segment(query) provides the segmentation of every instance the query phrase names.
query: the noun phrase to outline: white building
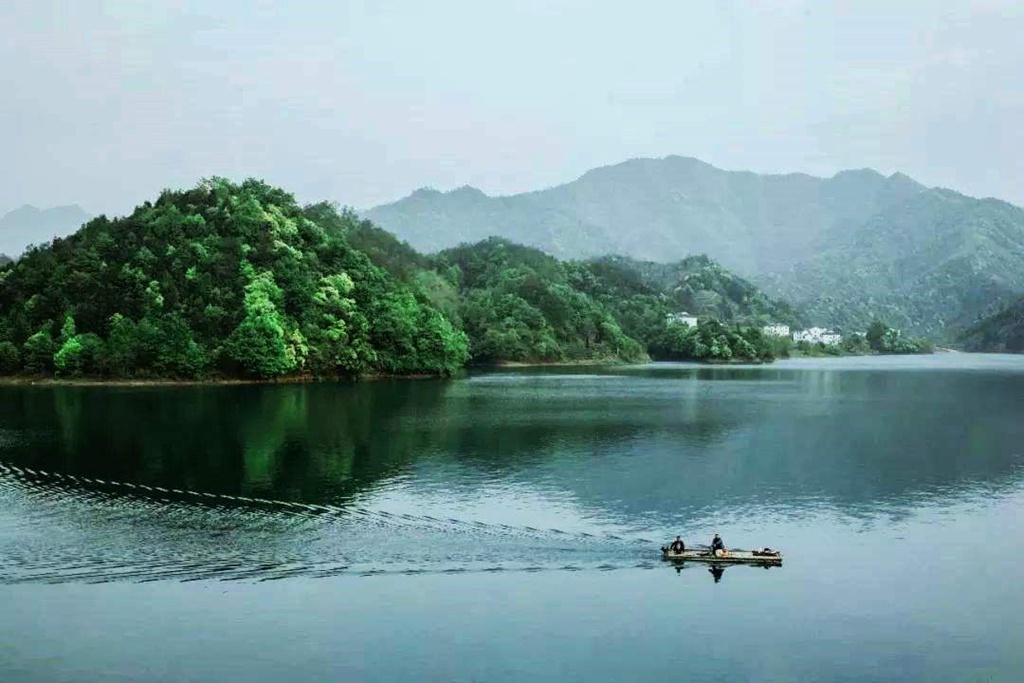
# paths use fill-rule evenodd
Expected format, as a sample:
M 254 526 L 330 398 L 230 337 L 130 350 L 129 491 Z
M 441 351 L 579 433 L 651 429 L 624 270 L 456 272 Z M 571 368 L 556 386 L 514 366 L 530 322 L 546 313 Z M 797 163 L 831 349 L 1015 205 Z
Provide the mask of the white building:
M 842 336 L 836 332 L 823 328 L 817 327 L 814 327 L 793 333 L 793 338 L 794 342 L 804 341 L 810 343 L 821 343 L 827 345 L 836 345 L 842 342 Z
M 679 324 L 684 324 L 692 328 L 697 328 L 697 317 L 691 315 L 687 312 L 678 312 L 676 313 L 669 313 L 666 317 L 666 325 Z
M 792 334 L 789 325 L 775 324 L 762 326 L 762 333 L 767 336 L 788 337 Z

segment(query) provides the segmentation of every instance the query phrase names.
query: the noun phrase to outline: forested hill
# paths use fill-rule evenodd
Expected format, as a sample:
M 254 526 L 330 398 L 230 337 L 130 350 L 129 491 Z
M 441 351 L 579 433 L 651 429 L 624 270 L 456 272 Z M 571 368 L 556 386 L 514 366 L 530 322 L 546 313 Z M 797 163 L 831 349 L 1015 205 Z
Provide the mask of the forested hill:
M 1024 298 L 1021 298 L 1003 310 L 977 323 L 967 330 L 959 340 L 967 351 L 1024 353 Z
M 122 219 L 95 218 L 74 235 L 30 251 L 0 272 L 0 371 L 42 374 L 203 378 L 212 374 L 266 378 L 299 375 L 446 373 L 462 367 L 468 358 L 466 336 L 414 289 L 397 281 L 346 242 L 345 235 L 358 221 L 324 204 L 301 208 L 290 194 L 252 179 L 239 185 L 217 178 L 188 191 L 169 191 Z
M 541 251 L 494 237 L 443 251 L 431 257 L 423 257 L 389 233 L 365 221 L 349 234 L 349 240 L 398 277 L 413 281 L 441 310 L 464 326 L 469 336 L 471 352 L 476 361 L 505 360 L 568 360 L 614 358 L 633 360 L 647 353 L 658 357 L 673 356 L 666 353 L 667 314 L 685 312 L 739 327 L 758 329 L 766 323 L 799 324 L 801 316 L 787 303 L 767 297 L 762 291 L 705 256 L 694 256 L 669 265 L 611 256 L 587 261 L 562 262 Z M 762 341 L 753 337 L 756 353 L 749 358 L 764 358 Z M 417 258 L 417 268 L 408 267 Z
M 899 173 L 888 176 L 869 170 L 844 171 L 830 178 L 724 171 L 694 159 L 668 156 L 663 159 L 637 159 L 588 172 L 571 183 L 540 191 L 504 197 L 490 197 L 471 187 L 444 193 L 421 189 L 403 200 L 366 211 L 364 215 L 420 249 L 434 250 L 496 234 L 563 258 L 591 258 L 610 253 L 659 262 L 672 262 L 702 252 L 771 293 L 808 310 L 816 323 L 862 331 L 874 318 L 882 318 L 909 331 L 935 338 L 949 338 L 972 322 L 1024 294 L 1024 210 L 995 199 L 975 199 L 948 190 L 930 189 Z
M 588 261 L 586 265 L 603 287 L 614 286 L 604 295 L 621 299 L 633 294 L 630 283 L 635 281 L 657 292 L 664 297 L 672 311 L 686 311 L 699 316 L 708 316 L 725 321 L 761 325 L 775 323 L 797 326 L 806 323 L 805 316 L 783 299 L 771 297 L 749 281 L 737 275 L 706 255 L 699 254 L 670 263 L 642 261 L 620 256 L 607 256 Z
M 0 216 L 0 254 L 6 254 L 13 258 L 18 256 L 31 244 L 40 244 L 48 242 L 56 237 L 63 237 L 73 232 L 89 219 L 90 215 L 77 205 L 60 206 L 42 210 L 30 205 L 26 205 Z
M 444 250 L 433 258 L 433 273 L 415 276 L 437 305 L 462 321 L 471 341 L 471 352 L 476 360 L 543 360 L 605 358 L 635 360 L 643 357 L 736 360 L 770 360 L 778 345 L 761 334 L 761 325 L 772 322 L 794 323 L 799 317 L 785 302 L 771 300 L 753 286 L 702 255 L 668 265 L 611 257 L 586 261 L 561 262 L 539 250 L 493 237 L 477 243 Z M 687 312 L 701 317 L 698 329 L 666 325 L 669 313 Z M 427 280 L 429 274 L 458 289 L 457 297 Z
M 847 329 L 856 329 L 875 317 L 913 333 L 951 341 L 967 326 L 1016 300 L 1024 291 L 1024 209 L 993 199 L 978 200 L 947 190 L 925 190 L 883 215 L 875 216 L 854 232 L 836 236 L 834 245 L 774 278 L 762 278 L 762 283 L 808 311 L 808 316 Z
M 571 267 L 540 251 L 495 238 L 472 245 L 465 245 L 441 252 L 434 261 L 435 272 L 442 281 L 452 286 L 457 293 L 457 313 L 471 341 L 471 353 L 476 361 L 545 361 L 623 358 L 636 361 L 647 357 L 646 345 L 622 330 L 611 308 L 574 286 Z M 442 287 L 434 286 L 427 291 L 442 292 Z M 663 314 L 660 326 L 666 326 Z

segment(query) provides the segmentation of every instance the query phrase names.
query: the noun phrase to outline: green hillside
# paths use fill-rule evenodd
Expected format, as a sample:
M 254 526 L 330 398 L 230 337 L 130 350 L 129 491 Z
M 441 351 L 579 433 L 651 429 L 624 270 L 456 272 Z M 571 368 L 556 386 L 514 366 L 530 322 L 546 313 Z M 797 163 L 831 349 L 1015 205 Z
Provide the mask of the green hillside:
M 760 336 L 760 325 L 769 322 L 794 322 L 799 318 L 789 305 L 770 298 L 707 257 L 699 256 L 668 265 L 614 257 L 564 263 L 538 250 L 493 237 L 477 243 L 442 251 L 435 258 L 436 273 L 459 290 L 457 317 L 465 324 L 474 356 L 481 360 L 508 358 L 516 360 L 572 360 L 610 358 L 634 360 L 648 354 L 655 358 L 732 359 L 763 360 L 772 356 L 774 346 Z M 667 314 L 686 311 L 700 316 L 704 347 L 688 347 L 687 333 L 667 327 Z M 432 297 L 433 302 L 443 308 L 456 297 Z M 423 290 L 441 293 L 444 288 L 434 285 Z
M 640 342 L 624 333 L 610 308 L 574 286 L 571 280 L 571 268 L 538 250 L 493 238 L 473 245 L 466 245 L 443 251 L 436 257 L 435 268 L 440 277 L 458 291 L 458 315 L 471 341 L 471 353 L 476 361 L 546 361 L 620 359 L 636 361 L 647 358 L 646 350 Z
M 662 332 L 666 315 L 670 313 L 687 312 L 696 316 L 712 318 L 731 324 L 760 326 L 773 323 L 795 326 L 802 324 L 804 318 L 785 301 L 769 297 L 748 281 L 736 275 L 706 256 L 698 255 L 668 264 L 630 259 L 626 257 L 608 256 L 583 262 L 574 262 L 573 284 L 611 309 L 626 332 L 650 345 Z
M 930 190 L 899 173 L 887 177 L 870 170 L 845 171 L 827 179 L 798 174 L 772 175 L 724 171 L 694 159 L 669 157 L 662 159 L 637 159 L 588 172 L 573 182 L 545 190 L 504 197 L 490 197 L 471 187 L 444 193 L 423 189 L 400 201 L 369 210 L 363 214 L 420 250 L 432 251 L 495 234 L 566 259 L 598 258 L 609 252 L 647 261 L 673 262 L 701 252 L 768 291 L 807 310 L 807 323 L 860 331 L 878 317 L 918 334 L 944 339 L 1024 293 L 1024 211 L 999 200 L 970 198 L 947 190 Z
M 952 338 L 962 328 L 1016 298 L 1024 289 L 1024 210 L 997 200 L 978 200 L 945 190 L 928 190 L 874 218 L 849 235 L 835 237 L 838 244 L 772 279 L 768 287 L 806 309 L 809 318 L 825 321 L 846 331 L 862 329 L 874 318 L 880 318 L 913 333 L 938 338 Z
M 449 373 L 461 367 L 467 359 L 467 338 L 416 289 L 397 281 L 346 242 L 345 234 L 359 222 L 353 215 L 322 204 L 302 209 L 290 194 L 252 179 L 239 185 L 216 178 L 187 191 L 168 191 L 123 219 L 95 218 L 72 236 L 35 249 L 0 271 L 0 371 L 44 374 L 200 378 L 212 375 L 265 378 L 310 375 Z
M 1021 298 L 1003 310 L 973 325 L 962 334 L 958 341 L 969 351 L 1024 353 L 1024 298 Z

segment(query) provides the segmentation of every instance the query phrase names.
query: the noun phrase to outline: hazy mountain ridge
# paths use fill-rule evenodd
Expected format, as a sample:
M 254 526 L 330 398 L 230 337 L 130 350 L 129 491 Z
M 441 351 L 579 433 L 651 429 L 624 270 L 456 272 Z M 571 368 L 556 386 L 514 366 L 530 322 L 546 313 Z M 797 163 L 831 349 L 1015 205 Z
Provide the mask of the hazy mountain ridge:
M 769 291 L 786 297 L 809 312 L 810 317 L 848 328 L 858 326 L 877 316 L 899 327 L 934 336 L 950 336 L 955 328 L 962 328 L 1014 300 L 1024 289 L 1024 210 L 999 200 L 971 198 L 948 190 L 935 189 L 919 193 L 905 203 L 892 206 L 887 213 L 874 216 L 843 242 L 801 263 L 786 273 L 779 273 L 760 279 Z
M 940 337 L 951 335 L 950 327 L 968 325 L 1024 293 L 1024 210 L 1000 200 L 972 198 L 946 189 L 929 189 L 900 172 L 887 176 L 869 169 L 844 171 L 825 179 L 802 174 L 770 175 L 721 170 L 695 159 L 671 156 L 663 159 L 637 159 L 587 172 L 576 181 L 545 190 L 503 197 L 490 197 L 468 186 L 446 193 L 422 189 L 400 201 L 368 210 L 364 215 L 418 248 L 429 251 L 495 234 L 535 247 L 562 258 L 591 258 L 611 253 L 664 263 L 702 252 L 774 294 L 807 309 L 813 322 L 861 330 L 875 316 L 919 334 Z
M 91 215 L 77 205 L 60 206 L 42 210 L 32 205 L 24 205 L 0 217 L 0 254 L 5 254 L 13 258 L 19 256 L 31 243 L 36 245 L 51 241 L 54 237 L 63 237 L 69 235 L 90 219 Z
M 547 251 L 563 259 L 621 254 L 644 260 L 671 261 L 702 252 L 748 276 L 785 269 L 818 251 L 820 238 L 863 222 L 881 206 L 910 197 L 925 188 L 899 173 L 888 178 L 872 170 L 844 171 L 826 180 L 802 174 L 770 175 L 721 170 L 693 158 L 667 157 L 663 159 L 637 159 L 589 171 L 575 181 L 544 190 L 503 197 L 489 197 L 477 189 L 465 187 L 445 193 L 422 188 L 403 200 L 363 212 L 365 216 L 422 250 L 433 251 L 464 241 L 472 241 L 497 234 Z

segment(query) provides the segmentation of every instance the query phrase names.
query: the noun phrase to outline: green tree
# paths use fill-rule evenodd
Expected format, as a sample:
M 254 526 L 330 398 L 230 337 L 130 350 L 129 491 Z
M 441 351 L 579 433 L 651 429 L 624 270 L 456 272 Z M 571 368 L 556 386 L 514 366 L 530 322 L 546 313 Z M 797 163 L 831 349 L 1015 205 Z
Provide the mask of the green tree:
M 884 338 L 889 328 L 882 322 L 876 319 L 871 323 L 866 332 L 865 338 L 870 348 L 875 351 L 880 352 L 884 350 Z
M 137 351 L 137 338 L 138 332 L 137 325 L 130 319 L 119 313 L 115 313 L 110 317 L 109 326 L 109 337 L 99 363 L 103 372 L 108 373 L 116 377 L 126 377 L 131 375 L 136 367 Z
M 74 319 L 70 314 L 65 316 L 62 326 L 59 341 L 62 343 L 66 343 L 75 337 L 76 333 L 76 327 Z
M 844 352 L 854 354 L 861 354 L 869 352 L 871 348 L 864 334 L 852 333 L 844 337 L 840 346 Z
M 81 375 L 84 363 L 84 348 L 77 337 L 72 336 L 61 347 L 54 356 L 54 365 L 57 377 L 71 377 Z
M 0 341 L 0 375 L 12 375 L 17 373 L 21 368 L 21 354 L 15 344 L 9 341 Z
M 273 274 L 267 270 L 255 275 L 245 290 L 245 317 L 227 339 L 225 343 L 225 350 L 229 358 L 238 363 L 247 374 L 257 377 L 269 378 L 286 374 L 295 367 L 296 361 L 289 353 L 285 340 L 285 327 L 275 301 L 281 300 L 281 290 L 275 283 Z
M 76 326 L 73 316 L 69 314 L 64 318 L 59 339 L 58 338 L 59 348 L 54 355 L 53 362 L 55 373 L 58 377 L 72 377 L 81 375 L 86 364 L 85 349 L 83 345 L 76 334 Z
M 177 316 L 169 316 L 159 321 L 159 343 L 154 364 L 154 368 L 159 375 L 178 378 L 195 379 L 205 376 L 208 365 L 208 358 L 205 349 L 194 340 L 192 332 L 185 320 Z
M 23 346 L 22 357 L 25 369 L 29 372 L 40 373 L 52 370 L 55 350 L 55 344 L 50 333 L 49 326 L 45 326 L 27 339 Z

